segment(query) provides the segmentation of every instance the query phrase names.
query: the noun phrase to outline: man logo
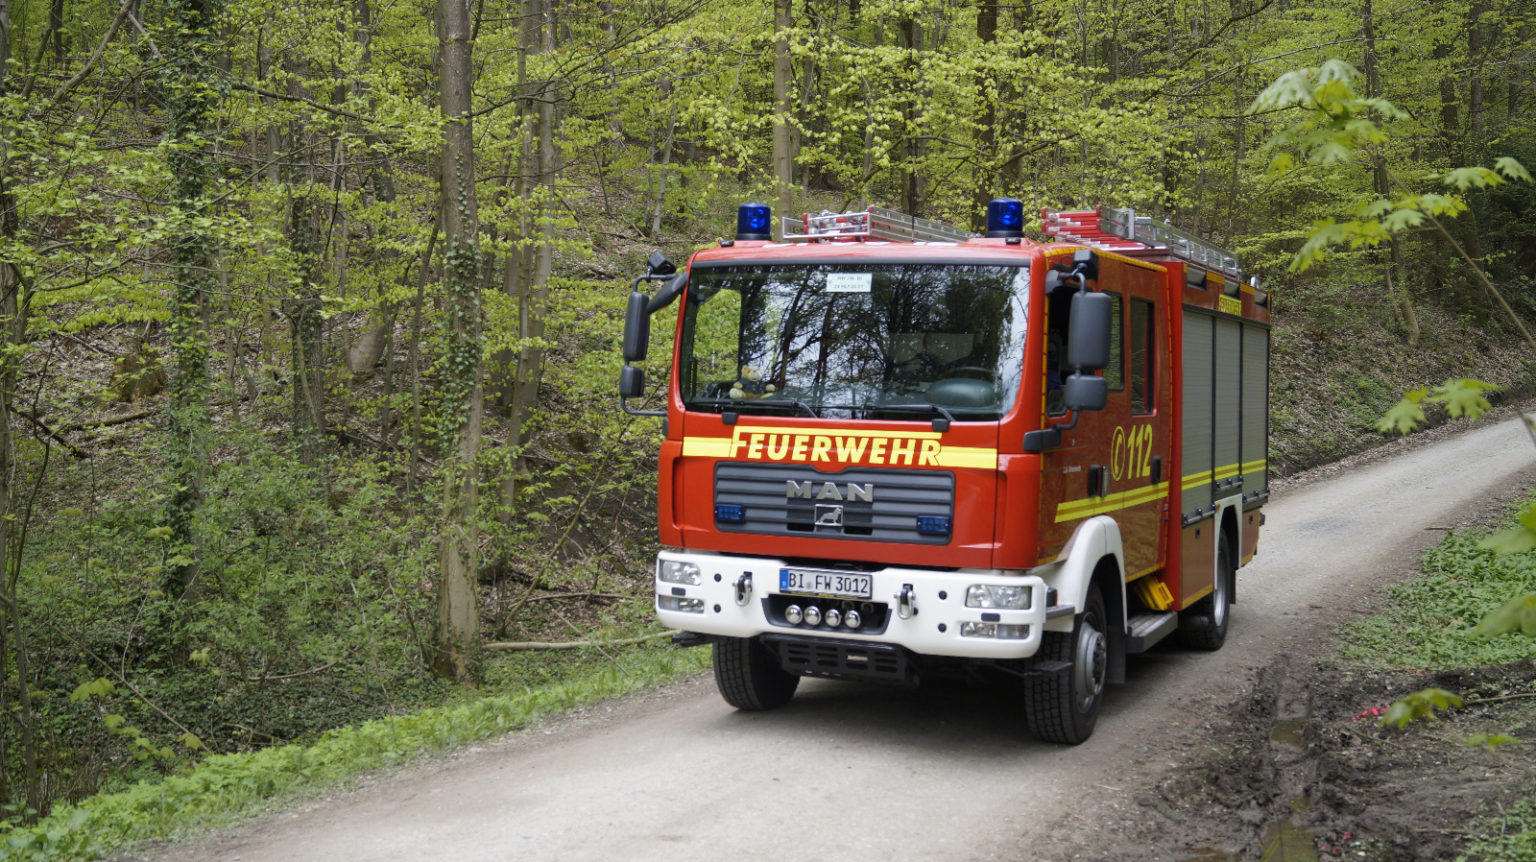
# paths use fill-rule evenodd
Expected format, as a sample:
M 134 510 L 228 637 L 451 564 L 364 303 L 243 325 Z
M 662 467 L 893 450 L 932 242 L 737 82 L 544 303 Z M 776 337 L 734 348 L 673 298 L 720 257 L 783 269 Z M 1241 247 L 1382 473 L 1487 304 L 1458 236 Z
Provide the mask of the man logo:
M 815 517 L 814 524 L 818 527 L 834 527 L 841 528 L 843 524 L 843 505 L 817 504 L 815 508 Z
M 813 481 L 799 482 L 792 480 L 786 480 L 786 498 L 795 499 L 838 502 L 862 502 L 873 503 L 875 487 L 872 483 L 846 483 L 841 489 L 836 482 L 817 483 Z

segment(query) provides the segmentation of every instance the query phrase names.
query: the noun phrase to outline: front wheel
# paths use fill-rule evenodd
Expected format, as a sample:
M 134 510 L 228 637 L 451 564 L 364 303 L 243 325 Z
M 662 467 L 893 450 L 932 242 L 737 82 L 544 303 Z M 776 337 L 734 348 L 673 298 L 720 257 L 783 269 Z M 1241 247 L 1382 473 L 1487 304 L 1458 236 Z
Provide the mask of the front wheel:
M 1045 632 L 1038 655 L 1048 661 L 1067 662 L 1070 666 L 1066 671 L 1026 679 L 1025 715 L 1028 728 L 1035 737 L 1043 741 L 1074 745 L 1086 741 L 1092 734 L 1102 705 L 1109 661 L 1105 606 L 1098 587 L 1094 585 L 1089 588 L 1083 613 L 1078 617 L 1071 633 Z
M 713 667 L 718 690 L 728 703 L 739 710 L 762 711 L 774 709 L 783 705 L 791 699 L 799 683 L 799 676 L 784 671 L 774 656 L 759 638 L 742 638 L 722 637 L 715 640 L 713 647 Z

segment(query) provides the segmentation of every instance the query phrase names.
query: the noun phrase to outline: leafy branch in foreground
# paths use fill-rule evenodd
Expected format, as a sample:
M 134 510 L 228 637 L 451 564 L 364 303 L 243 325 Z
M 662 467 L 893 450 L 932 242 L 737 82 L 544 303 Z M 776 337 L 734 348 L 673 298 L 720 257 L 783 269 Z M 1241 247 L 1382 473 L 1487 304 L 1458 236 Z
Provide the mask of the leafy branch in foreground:
M 1461 697 L 1451 692 L 1437 688 L 1429 688 L 1407 695 L 1393 703 L 1379 721 L 1383 725 L 1392 725 L 1401 730 L 1409 723 L 1415 721 L 1431 721 L 1437 719 L 1436 710 L 1443 710 L 1463 706 Z

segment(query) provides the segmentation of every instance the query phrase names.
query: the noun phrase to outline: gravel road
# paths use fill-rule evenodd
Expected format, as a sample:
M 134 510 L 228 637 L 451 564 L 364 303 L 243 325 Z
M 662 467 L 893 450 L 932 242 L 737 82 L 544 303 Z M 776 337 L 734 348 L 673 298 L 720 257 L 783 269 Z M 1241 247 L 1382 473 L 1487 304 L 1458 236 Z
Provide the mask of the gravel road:
M 985 691 L 951 688 L 908 690 L 807 680 L 790 706 L 768 714 L 736 713 L 718 698 L 707 675 L 580 711 L 482 745 L 364 781 L 360 787 L 136 858 L 166 860 L 565 860 L 978 859 L 1067 858 L 1093 835 L 1081 827 L 1109 811 L 1134 807 L 1133 789 L 1177 766 L 1182 752 L 1215 743 L 1207 721 L 1237 697 L 1254 672 L 1279 655 L 1319 650 L 1333 627 L 1355 615 L 1382 586 L 1410 574 L 1420 550 L 1475 509 L 1536 483 L 1536 450 L 1517 420 L 1503 420 L 1374 462 L 1367 459 L 1281 491 L 1271 501 L 1258 557 L 1240 572 L 1231 634 L 1224 649 L 1211 655 L 1162 648 L 1132 661 L 1127 684 L 1112 690 L 1094 737 L 1076 749 L 1039 743 L 1026 736 L 1016 703 Z

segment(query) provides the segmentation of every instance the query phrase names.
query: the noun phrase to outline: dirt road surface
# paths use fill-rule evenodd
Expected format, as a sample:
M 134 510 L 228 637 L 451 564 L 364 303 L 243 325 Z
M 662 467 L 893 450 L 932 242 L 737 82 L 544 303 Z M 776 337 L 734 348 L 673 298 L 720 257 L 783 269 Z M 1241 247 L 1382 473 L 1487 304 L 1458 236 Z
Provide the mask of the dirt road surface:
M 1240 572 L 1231 638 L 1213 655 L 1161 648 L 1132 662 L 1127 684 L 1112 690 L 1094 737 L 1074 749 L 1035 742 L 1024 732 L 1018 703 L 986 691 L 951 688 L 908 690 L 807 680 L 790 706 L 768 714 L 737 713 L 719 700 L 707 675 L 586 709 L 488 743 L 364 781 L 360 787 L 217 832 L 192 843 L 143 851 L 131 858 L 167 860 L 585 860 L 940 860 L 1070 858 L 1079 851 L 1116 855 L 1110 847 L 1089 848 L 1095 819 L 1128 816 L 1136 787 L 1178 768 L 1182 753 L 1212 744 L 1211 720 L 1234 701 L 1255 672 L 1277 658 L 1326 648 L 1328 633 L 1384 586 L 1410 573 L 1419 552 L 1468 511 L 1536 482 L 1536 450 L 1517 421 L 1504 420 L 1384 459 L 1355 465 L 1278 493 L 1270 503 L 1259 555 Z M 1150 848 L 1125 847 L 1124 858 L 1151 857 Z

